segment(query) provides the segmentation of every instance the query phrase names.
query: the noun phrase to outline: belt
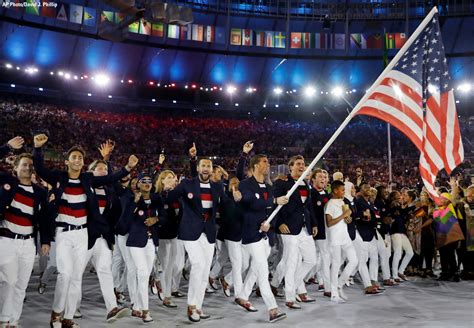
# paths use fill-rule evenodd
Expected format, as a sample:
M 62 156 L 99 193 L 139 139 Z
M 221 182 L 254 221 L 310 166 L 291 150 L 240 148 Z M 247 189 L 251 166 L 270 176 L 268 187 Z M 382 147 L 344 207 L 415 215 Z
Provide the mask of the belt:
M 0 231 L 0 236 L 9 238 L 14 239 L 28 240 L 29 239 L 34 238 L 34 235 L 32 234 L 27 235 L 19 234 L 14 233 L 7 229 L 1 228 Z
M 86 228 L 87 228 L 87 224 L 79 225 L 73 225 L 63 222 L 56 222 L 56 226 L 64 228 L 63 232 L 64 231 L 80 230 Z

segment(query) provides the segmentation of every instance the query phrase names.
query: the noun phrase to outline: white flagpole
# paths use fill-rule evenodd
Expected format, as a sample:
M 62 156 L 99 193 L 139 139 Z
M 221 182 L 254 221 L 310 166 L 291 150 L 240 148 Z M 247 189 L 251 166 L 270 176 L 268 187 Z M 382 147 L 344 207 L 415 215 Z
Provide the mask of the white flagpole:
M 384 78 L 386 75 L 400 59 L 407 50 L 438 11 L 436 7 L 433 7 L 429 14 L 427 15 L 407 41 L 379 76 L 363 97 L 357 104 L 346 118 L 317 155 L 303 173 L 290 190 L 287 192 L 286 196 L 290 197 L 304 179 L 312 170 L 316 164 L 322 157 L 328 149 L 354 116 L 373 91 Z M 265 221 L 268 225 L 281 209 L 282 205 L 278 205 L 267 219 Z

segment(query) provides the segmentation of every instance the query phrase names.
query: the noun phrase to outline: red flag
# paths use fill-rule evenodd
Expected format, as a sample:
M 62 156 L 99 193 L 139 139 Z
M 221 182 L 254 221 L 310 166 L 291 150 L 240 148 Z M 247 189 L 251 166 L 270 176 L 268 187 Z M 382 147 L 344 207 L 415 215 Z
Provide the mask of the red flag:
M 396 33 L 395 36 L 395 48 L 400 49 L 402 48 L 406 41 L 407 40 L 406 35 L 405 33 Z
M 293 48 L 301 48 L 302 43 L 301 36 L 302 33 L 294 32 L 292 32 L 291 35 L 291 43 L 290 47 Z
M 242 32 L 242 45 L 245 46 L 252 46 L 253 44 L 253 31 L 249 29 L 243 29 Z
M 397 55 L 397 61 L 390 64 L 390 69 L 381 76 L 357 108 L 356 114 L 363 114 L 373 116 L 389 123 L 401 131 L 413 142 L 420 152 L 420 159 L 419 170 L 424 184 L 434 199 L 438 198 L 435 183 L 436 177 L 440 170 L 445 169 L 448 174 L 463 161 L 464 155 L 453 90 L 450 86 L 450 78 L 438 20 L 436 12 L 423 29 L 407 41 L 410 45 Z

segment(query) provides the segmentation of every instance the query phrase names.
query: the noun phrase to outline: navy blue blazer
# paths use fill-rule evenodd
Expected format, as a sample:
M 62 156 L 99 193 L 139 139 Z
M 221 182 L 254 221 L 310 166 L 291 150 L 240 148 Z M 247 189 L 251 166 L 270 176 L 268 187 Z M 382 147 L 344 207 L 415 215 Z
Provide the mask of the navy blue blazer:
M 220 205 L 225 203 L 229 200 L 225 193 L 221 183 L 210 182 L 213 204 L 211 217 L 206 222 L 203 218 L 203 211 L 200 196 L 200 181 L 198 177 L 183 180 L 174 190 L 169 192 L 169 197 L 182 200 L 182 208 L 183 208 L 181 220 L 179 228 L 178 239 L 193 241 L 198 239 L 203 232 L 206 234 L 207 238 L 210 243 L 215 243 L 216 237 L 216 212 Z
M 243 214 L 242 239 L 242 244 L 248 244 L 260 241 L 266 234 L 259 232 L 261 224 L 272 213 L 274 205 L 274 197 L 272 187 L 266 184 L 268 196 L 266 201 L 259 184 L 253 176 L 249 178 L 245 179 L 239 184 L 239 190 L 243 196 L 240 202 Z
M 120 170 L 112 174 L 104 176 L 94 176 L 89 172 L 80 173 L 79 179 L 86 194 L 87 198 L 86 206 L 87 214 L 88 228 L 93 230 L 87 233 L 93 236 L 101 236 L 109 224 L 106 218 L 100 214 L 98 201 L 94 192 L 94 188 L 111 184 L 116 181 L 130 174 L 124 167 Z M 64 189 L 68 182 L 69 178 L 67 171 L 51 170 L 45 167 L 41 148 L 35 148 L 33 152 L 33 162 L 36 173 L 53 187 L 53 191 L 56 200 L 61 199 Z M 52 215 L 54 219 L 58 216 L 59 202 L 55 202 L 55 206 L 52 206 Z M 104 237 L 110 238 L 108 231 Z
M 50 208 L 47 197 L 47 191 L 42 186 L 32 184 L 32 186 L 34 193 L 33 195 L 34 199 L 33 209 L 34 207 L 33 221 L 33 228 L 35 239 L 37 238 L 37 233 L 40 232 L 40 243 L 49 245 L 53 238 L 52 220 Z M 4 219 L 4 215 L 11 204 L 18 189 L 19 181 L 17 178 L 9 174 L 0 173 L 0 221 Z
M 347 224 L 348 232 L 350 237 L 352 241 L 354 241 L 356 237 L 356 233 L 357 229 L 356 225 L 356 221 L 354 219 L 350 222 L 352 223 Z M 354 218 L 354 214 L 355 216 L 357 212 L 357 208 L 355 203 L 355 199 L 354 198 L 351 202 L 348 198 L 344 198 L 344 203 L 347 204 L 352 212 L 351 217 Z
M 325 225 L 325 221 L 324 208 L 326 204 L 330 199 L 331 195 L 326 192 L 325 190 L 319 191 L 312 187 L 311 191 L 311 195 L 313 208 L 316 220 L 317 221 L 318 233 L 315 238 L 317 240 L 326 240 Z
M 242 240 L 242 234 L 243 214 L 241 206 L 239 203 L 234 201 L 232 193 L 227 191 L 226 193 L 229 199 L 229 200 L 225 205 L 221 207 L 221 223 L 217 237 L 217 239 L 222 240 L 228 240 L 232 241 L 237 242 Z
M 280 224 L 285 224 L 288 226 L 291 235 L 298 235 L 301 231 L 303 227 L 305 227 L 309 235 L 312 235 L 312 227 L 317 227 L 317 222 L 313 209 L 310 189 L 307 183 L 304 182 L 308 190 L 308 196 L 306 201 L 304 204 L 297 189 L 292 195 L 291 195 L 287 204 L 283 206 L 279 212 L 279 220 L 276 229 L 277 233 L 281 233 L 278 228 Z M 286 195 L 287 193 L 292 187 L 296 181 L 289 174 L 286 180 L 276 180 L 274 184 L 274 197 L 277 198 Z
M 363 241 L 369 242 L 375 237 L 377 240 L 376 231 L 376 221 L 374 209 L 373 204 L 367 201 L 361 196 L 355 200 L 356 207 L 357 209 L 357 213 L 352 215 L 353 219 L 355 218 L 357 229 Z M 364 219 L 363 212 L 369 208 L 371 217 L 369 221 L 365 217 Z
M 164 206 L 167 216 L 166 222 L 158 221 L 158 235 L 159 239 L 172 239 L 177 238 L 178 234 L 179 228 L 182 212 L 182 206 L 179 199 L 171 197 L 167 191 L 161 194 Z
M 387 215 L 389 209 L 389 205 L 387 201 L 381 198 L 376 198 L 374 203 L 374 207 L 378 210 L 380 216 L 377 221 L 377 229 L 383 238 L 385 235 L 390 233 L 390 225 L 383 222 L 384 219 Z
M 157 194 L 151 194 L 150 196 L 151 204 L 146 204 L 142 197 L 136 204 L 134 201 L 134 196 L 130 193 L 126 193 L 121 198 L 123 207 L 122 216 L 120 220 L 122 224 L 124 224 L 128 233 L 128 237 L 126 245 L 130 247 L 145 247 L 150 237 L 153 239 L 155 246 L 158 246 L 158 222 L 166 222 L 166 211 L 164 210 L 162 198 Z M 160 219 L 155 225 L 148 227 L 143 222 L 149 217 L 153 217 L 156 216 Z M 151 235 L 149 237 L 148 231 Z
M 117 217 L 116 210 L 114 206 L 114 196 L 113 189 L 107 186 L 104 186 L 105 191 L 107 199 L 107 203 L 102 215 L 99 210 L 98 216 L 88 216 L 88 248 L 91 249 L 95 243 L 98 238 L 102 237 L 106 240 L 108 245 L 111 250 L 115 242 L 114 235 L 114 228 Z

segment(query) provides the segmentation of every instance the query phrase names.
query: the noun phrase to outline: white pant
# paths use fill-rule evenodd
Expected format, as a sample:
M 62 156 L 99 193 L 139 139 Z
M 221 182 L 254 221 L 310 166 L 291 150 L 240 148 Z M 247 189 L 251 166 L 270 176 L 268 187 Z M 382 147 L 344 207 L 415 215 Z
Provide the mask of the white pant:
M 135 278 L 137 282 L 137 292 L 138 308 L 141 310 L 149 310 L 149 296 L 148 294 L 149 278 L 152 271 L 155 258 L 155 247 L 153 239 L 149 238 L 147 243 L 145 247 L 128 247 L 132 260 L 136 268 L 136 274 Z
M 277 308 L 277 305 L 268 281 L 268 257 L 271 250 L 268 239 L 262 239 L 259 241 L 254 243 L 243 245 L 243 247 L 249 254 L 251 262 L 249 271 L 245 279 L 239 298 L 246 300 L 248 300 L 254 285 L 258 279 L 258 283 L 262 297 L 268 309 L 272 309 Z
M 392 274 L 393 278 L 398 278 L 399 273 L 403 274 L 413 255 L 413 250 L 410 242 L 408 238 L 405 234 L 397 233 L 391 235 L 392 245 L 393 249 L 392 270 Z M 402 255 L 402 250 L 406 253 L 401 263 L 400 262 Z
M 348 279 L 350 275 L 357 266 L 358 265 L 358 261 L 355 249 L 352 242 L 342 245 L 329 245 L 331 253 L 331 265 L 330 269 L 331 281 L 331 295 L 338 295 L 338 287 L 342 287 L 343 285 Z M 339 269 L 342 263 L 342 253 L 343 251 L 348 260 L 347 264 L 339 277 L 338 276 Z
M 184 264 L 184 247 L 182 241 L 175 238 L 173 239 L 160 239 L 160 244 L 158 250 L 158 256 L 163 269 L 160 276 L 161 286 L 163 290 L 164 297 L 171 297 L 171 292 L 178 290 L 182 271 Z
M 234 289 L 234 294 L 237 298 L 242 288 L 243 284 L 243 270 L 244 254 L 248 254 L 242 251 L 242 246 L 241 241 L 236 242 L 228 240 L 225 240 L 225 242 L 232 268 L 231 272 L 228 273 L 225 278 L 226 282 L 233 285 Z M 246 262 L 248 263 L 248 258 Z
M 390 240 L 390 238 L 383 239 L 379 232 L 378 231 L 376 232 L 378 237 L 376 244 L 377 242 L 377 251 L 379 256 L 380 264 L 382 270 L 382 274 L 383 280 L 387 280 L 390 279 L 390 269 L 389 265 L 390 251 L 390 247 L 387 252 L 386 242 L 384 241 L 388 239 Z
M 214 251 L 214 244 L 209 243 L 205 234 L 202 233 L 198 240 L 193 241 L 183 240 L 184 246 L 188 254 L 188 258 L 190 262 L 191 268 L 189 280 L 188 295 L 188 306 L 196 306 L 197 310 L 201 310 L 205 294 L 206 287 L 207 287 L 211 264 Z
M 115 239 L 115 245 L 114 249 L 112 253 L 112 270 L 114 285 L 115 289 L 120 292 L 125 292 L 127 285 L 126 270 L 126 266 L 123 254 L 122 255 L 121 249 L 118 245 L 118 237 L 116 234 Z
M 4 322 L 10 322 L 11 326 L 16 326 L 21 315 L 27 286 L 31 275 L 35 258 L 36 248 L 34 243 L 34 239 L 23 240 L 0 237 L 0 320 Z
M 41 277 L 41 283 L 48 284 L 49 281 L 51 277 L 57 269 L 56 258 L 56 243 L 52 241 L 50 245 L 50 248 L 46 267 Z
M 355 248 L 358 260 L 358 265 L 350 275 L 354 275 L 358 270 L 362 280 L 363 284 L 365 288 L 372 286 L 367 263 L 369 257 L 368 244 L 363 241 L 358 232 L 356 232 L 356 237 L 353 242 L 354 248 Z
M 58 273 L 53 304 L 53 311 L 57 313 L 64 312 L 64 318 L 72 320 L 81 296 L 82 278 L 85 267 L 87 263 L 88 245 L 88 237 L 87 228 L 77 230 L 65 231 L 60 227 L 56 229 L 56 257 Z
M 287 302 L 296 302 L 296 288 L 305 282 L 302 280 L 316 263 L 316 251 L 313 239 L 311 235 L 310 236 L 304 226 L 298 235 L 289 235 L 283 234 L 281 235 L 284 246 L 287 251 L 285 279 L 285 293 Z
M 226 241 L 216 240 L 216 255 L 214 263 L 212 266 L 209 277 L 213 279 L 219 278 L 220 275 L 223 270 L 224 266 L 230 261 L 228 252 L 227 247 L 225 242 Z
M 102 294 L 108 312 L 117 307 L 116 297 L 114 291 L 112 269 L 112 252 L 109 248 L 106 240 L 102 237 L 97 239 L 94 245 L 88 252 L 86 263 L 91 262 L 97 273 Z M 78 308 L 80 307 L 82 295 L 82 293 L 78 303 Z
M 331 256 L 331 252 L 329 248 L 328 239 L 322 240 L 316 240 L 316 248 L 319 252 L 319 256 L 321 259 L 321 267 L 317 271 L 317 276 L 319 284 L 324 284 L 325 292 L 331 292 L 330 285 L 330 276 Z
M 137 291 L 136 268 L 133 260 L 130 254 L 130 251 L 126 244 L 128 238 L 128 234 L 124 236 L 120 235 L 117 236 L 117 242 L 116 247 L 120 248 L 120 251 L 123 257 L 127 270 L 126 274 L 126 278 L 130 299 L 133 306 L 133 310 L 138 310 L 138 302 Z
M 378 255 L 377 240 L 374 236 L 373 239 L 369 242 L 365 242 L 364 240 L 364 243 L 366 243 L 368 247 L 369 265 L 369 269 L 370 279 L 373 281 L 378 281 L 379 256 Z

